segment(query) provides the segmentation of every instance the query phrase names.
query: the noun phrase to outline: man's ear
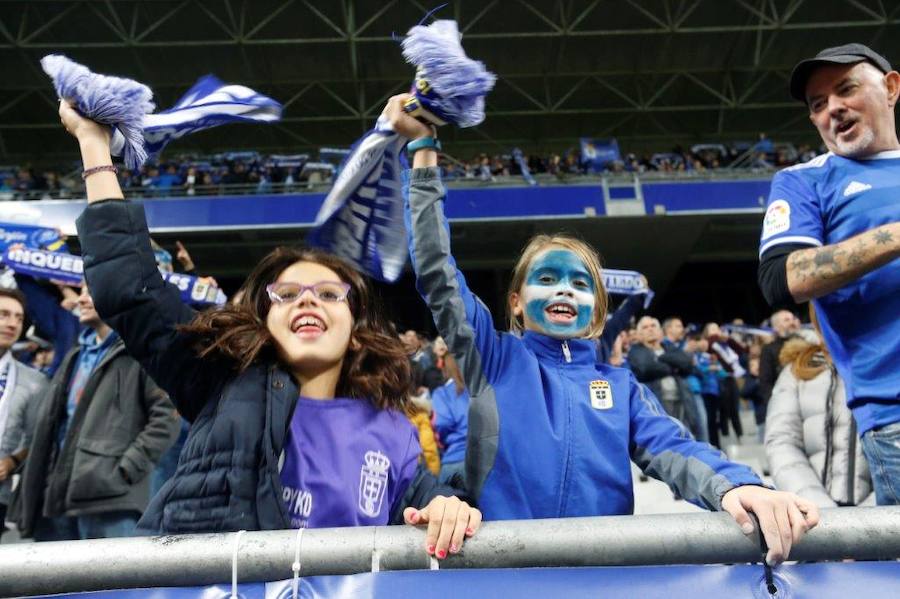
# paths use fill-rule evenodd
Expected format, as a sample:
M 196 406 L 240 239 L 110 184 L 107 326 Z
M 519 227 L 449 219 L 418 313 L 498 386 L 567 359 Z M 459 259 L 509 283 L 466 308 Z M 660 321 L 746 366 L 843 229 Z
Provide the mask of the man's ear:
M 889 107 L 893 108 L 896 104 L 900 95 L 900 74 L 896 71 L 892 71 L 884 75 L 884 79 L 887 89 Z

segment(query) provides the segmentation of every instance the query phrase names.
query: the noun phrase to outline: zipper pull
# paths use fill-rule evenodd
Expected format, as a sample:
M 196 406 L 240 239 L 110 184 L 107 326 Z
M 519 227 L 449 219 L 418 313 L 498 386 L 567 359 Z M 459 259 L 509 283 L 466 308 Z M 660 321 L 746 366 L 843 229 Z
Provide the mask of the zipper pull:
M 570 351 L 568 345 L 567 340 L 563 340 L 562 345 L 562 349 L 566 363 L 571 363 L 572 359 Z

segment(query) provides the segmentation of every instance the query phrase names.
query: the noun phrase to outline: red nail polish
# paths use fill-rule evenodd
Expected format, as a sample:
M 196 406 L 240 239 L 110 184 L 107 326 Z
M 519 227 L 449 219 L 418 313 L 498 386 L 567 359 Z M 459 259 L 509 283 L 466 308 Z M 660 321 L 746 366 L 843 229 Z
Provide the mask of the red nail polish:
M 457 545 L 453 544 L 450 547 L 450 552 L 452 553 L 456 553 L 459 551 L 459 547 Z
M 435 545 L 428 545 L 427 548 L 427 553 L 432 554 L 434 554 L 435 550 Z
M 439 550 L 437 553 L 437 557 L 440 559 L 442 559 L 446 557 L 446 555 L 447 555 L 445 550 Z
M 471 535 L 474 534 L 474 529 L 470 527 L 471 528 L 467 528 L 465 532 L 466 532 L 467 535 Z

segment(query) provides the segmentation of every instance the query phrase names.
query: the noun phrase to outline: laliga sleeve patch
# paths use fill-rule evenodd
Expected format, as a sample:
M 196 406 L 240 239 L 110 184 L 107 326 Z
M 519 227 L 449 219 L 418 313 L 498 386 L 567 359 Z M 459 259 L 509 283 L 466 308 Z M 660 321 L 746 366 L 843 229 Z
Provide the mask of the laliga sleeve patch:
M 613 398 L 610 383 L 604 380 L 595 380 L 590 382 L 589 387 L 592 408 L 600 410 L 607 410 L 613 408 Z
M 778 199 L 770 204 L 765 214 L 763 228 L 762 238 L 763 240 L 786 231 L 790 228 L 790 206 L 786 200 Z

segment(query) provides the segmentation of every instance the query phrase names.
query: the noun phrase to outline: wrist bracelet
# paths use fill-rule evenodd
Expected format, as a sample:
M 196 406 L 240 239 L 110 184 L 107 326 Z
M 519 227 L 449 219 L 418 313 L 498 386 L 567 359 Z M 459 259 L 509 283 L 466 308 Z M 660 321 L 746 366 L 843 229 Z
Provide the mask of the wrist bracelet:
M 417 151 L 425 149 L 432 149 L 437 152 L 440 152 L 442 148 L 440 141 L 434 137 L 425 137 L 412 141 L 407 146 L 407 153 L 411 156 Z
M 111 172 L 116 175 L 117 171 L 117 166 L 110 164 L 108 165 L 103 165 L 94 167 L 87 169 L 82 172 L 82 178 L 83 180 L 92 175 L 99 172 Z

